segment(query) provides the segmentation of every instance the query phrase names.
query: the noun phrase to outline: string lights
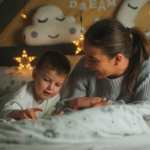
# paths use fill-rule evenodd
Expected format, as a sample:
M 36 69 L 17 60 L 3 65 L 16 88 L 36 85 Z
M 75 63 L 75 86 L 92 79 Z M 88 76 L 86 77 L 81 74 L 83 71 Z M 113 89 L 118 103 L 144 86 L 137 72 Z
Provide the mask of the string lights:
M 77 46 L 75 54 L 76 55 L 81 51 L 84 49 L 83 44 L 84 39 L 84 35 L 82 31 L 82 13 L 81 0 L 80 1 L 80 17 L 81 27 L 81 31 L 80 35 L 79 40 L 75 40 L 71 42 Z
M 23 12 L 21 15 L 24 19 L 27 19 L 27 16 L 25 14 L 25 1 L 23 0 L 24 11 Z
M 16 57 L 12 58 L 15 59 L 18 63 L 19 61 L 19 66 L 18 69 L 22 70 L 20 69 L 24 68 L 32 69 L 32 67 L 30 63 L 31 62 L 37 57 L 33 56 L 28 57 L 28 56 L 25 49 L 24 48 L 22 55 L 22 57 Z
M 18 63 L 19 61 L 19 66 L 18 69 L 22 70 L 20 69 L 24 68 L 32 69 L 32 67 L 30 63 L 31 62 L 37 57 L 33 56 L 28 57 L 28 56 L 25 49 L 24 48 L 22 55 L 22 57 L 14 57 L 13 59 L 17 61 Z M 26 15 L 25 14 L 25 4 L 24 0 L 23 1 L 24 9 L 24 13 L 21 14 L 21 16 L 26 19 L 27 19 Z M 23 30 L 24 28 L 24 20 L 23 22 Z

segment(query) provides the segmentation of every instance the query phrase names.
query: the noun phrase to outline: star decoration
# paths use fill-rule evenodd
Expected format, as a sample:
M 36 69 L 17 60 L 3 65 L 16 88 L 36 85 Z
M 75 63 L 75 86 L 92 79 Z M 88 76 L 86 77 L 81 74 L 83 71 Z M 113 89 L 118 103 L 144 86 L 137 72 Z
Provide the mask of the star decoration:
M 25 49 L 24 48 L 22 55 L 22 57 L 16 57 L 12 58 L 15 59 L 18 63 L 19 61 L 19 69 L 25 68 L 32 69 L 32 67 L 30 63 L 32 61 L 37 57 L 33 56 L 28 57 L 28 56 Z
M 27 16 L 26 15 L 22 13 L 21 15 L 23 18 L 27 19 Z
M 76 55 L 82 50 L 84 49 L 83 45 L 84 37 L 83 33 L 81 32 L 79 40 L 76 40 L 72 41 L 74 45 L 75 44 L 77 47 L 75 54 Z

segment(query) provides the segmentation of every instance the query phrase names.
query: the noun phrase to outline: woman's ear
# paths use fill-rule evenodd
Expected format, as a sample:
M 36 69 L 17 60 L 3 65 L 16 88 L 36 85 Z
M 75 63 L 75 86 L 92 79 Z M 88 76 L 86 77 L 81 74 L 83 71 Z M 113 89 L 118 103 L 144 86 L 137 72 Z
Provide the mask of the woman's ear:
M 35 80 L 37 76 L 38 73 L 36 68 L 34 68 L 32 72 L 32 76 L 33 80 Z
M 115 65 L 119 65 L 120 62 L 121 64 L 122 58 L 122 54 L 117 54 L 115 57 Z

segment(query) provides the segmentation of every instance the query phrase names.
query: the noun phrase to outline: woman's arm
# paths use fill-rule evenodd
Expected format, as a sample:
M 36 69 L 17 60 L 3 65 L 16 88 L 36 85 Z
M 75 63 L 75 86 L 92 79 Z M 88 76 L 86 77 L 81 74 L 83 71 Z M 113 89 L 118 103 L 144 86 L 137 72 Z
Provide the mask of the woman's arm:
M 80 97 L 81 100 L 83 97 L 85 101 L 85 97 L 87 100 L 89 88 L 89 78 L 88 80 L 89 75 L 91 72 L 89 68 L 86 68 L 82 65 L 84 64 L 85 56 L 81 58 L 77 64 L 74 69 L 71 73 L 66 84 L 63 94 L 61 96 L 61 101 L 57 107 L 57 111 L 55 112 L 62 111 L 65 107 L 69 107 L 69 102 L 71 102 L 71 101 L 76 99 Z M 101 102 L 101 99 L 100 100 Z

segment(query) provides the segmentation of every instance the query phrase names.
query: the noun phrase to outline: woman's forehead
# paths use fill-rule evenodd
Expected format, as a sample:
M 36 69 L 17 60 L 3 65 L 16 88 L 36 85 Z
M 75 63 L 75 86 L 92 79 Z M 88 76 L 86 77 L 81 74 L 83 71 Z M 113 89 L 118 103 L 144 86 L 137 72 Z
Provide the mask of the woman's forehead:
M 101 50 L 100 48 L 93 46 L 87 42 L 85 42 L 84 45 L 84 52 L 87 56 L 88 55 L 92 57 L 95 57 L 99 55 L 104 55 Z

